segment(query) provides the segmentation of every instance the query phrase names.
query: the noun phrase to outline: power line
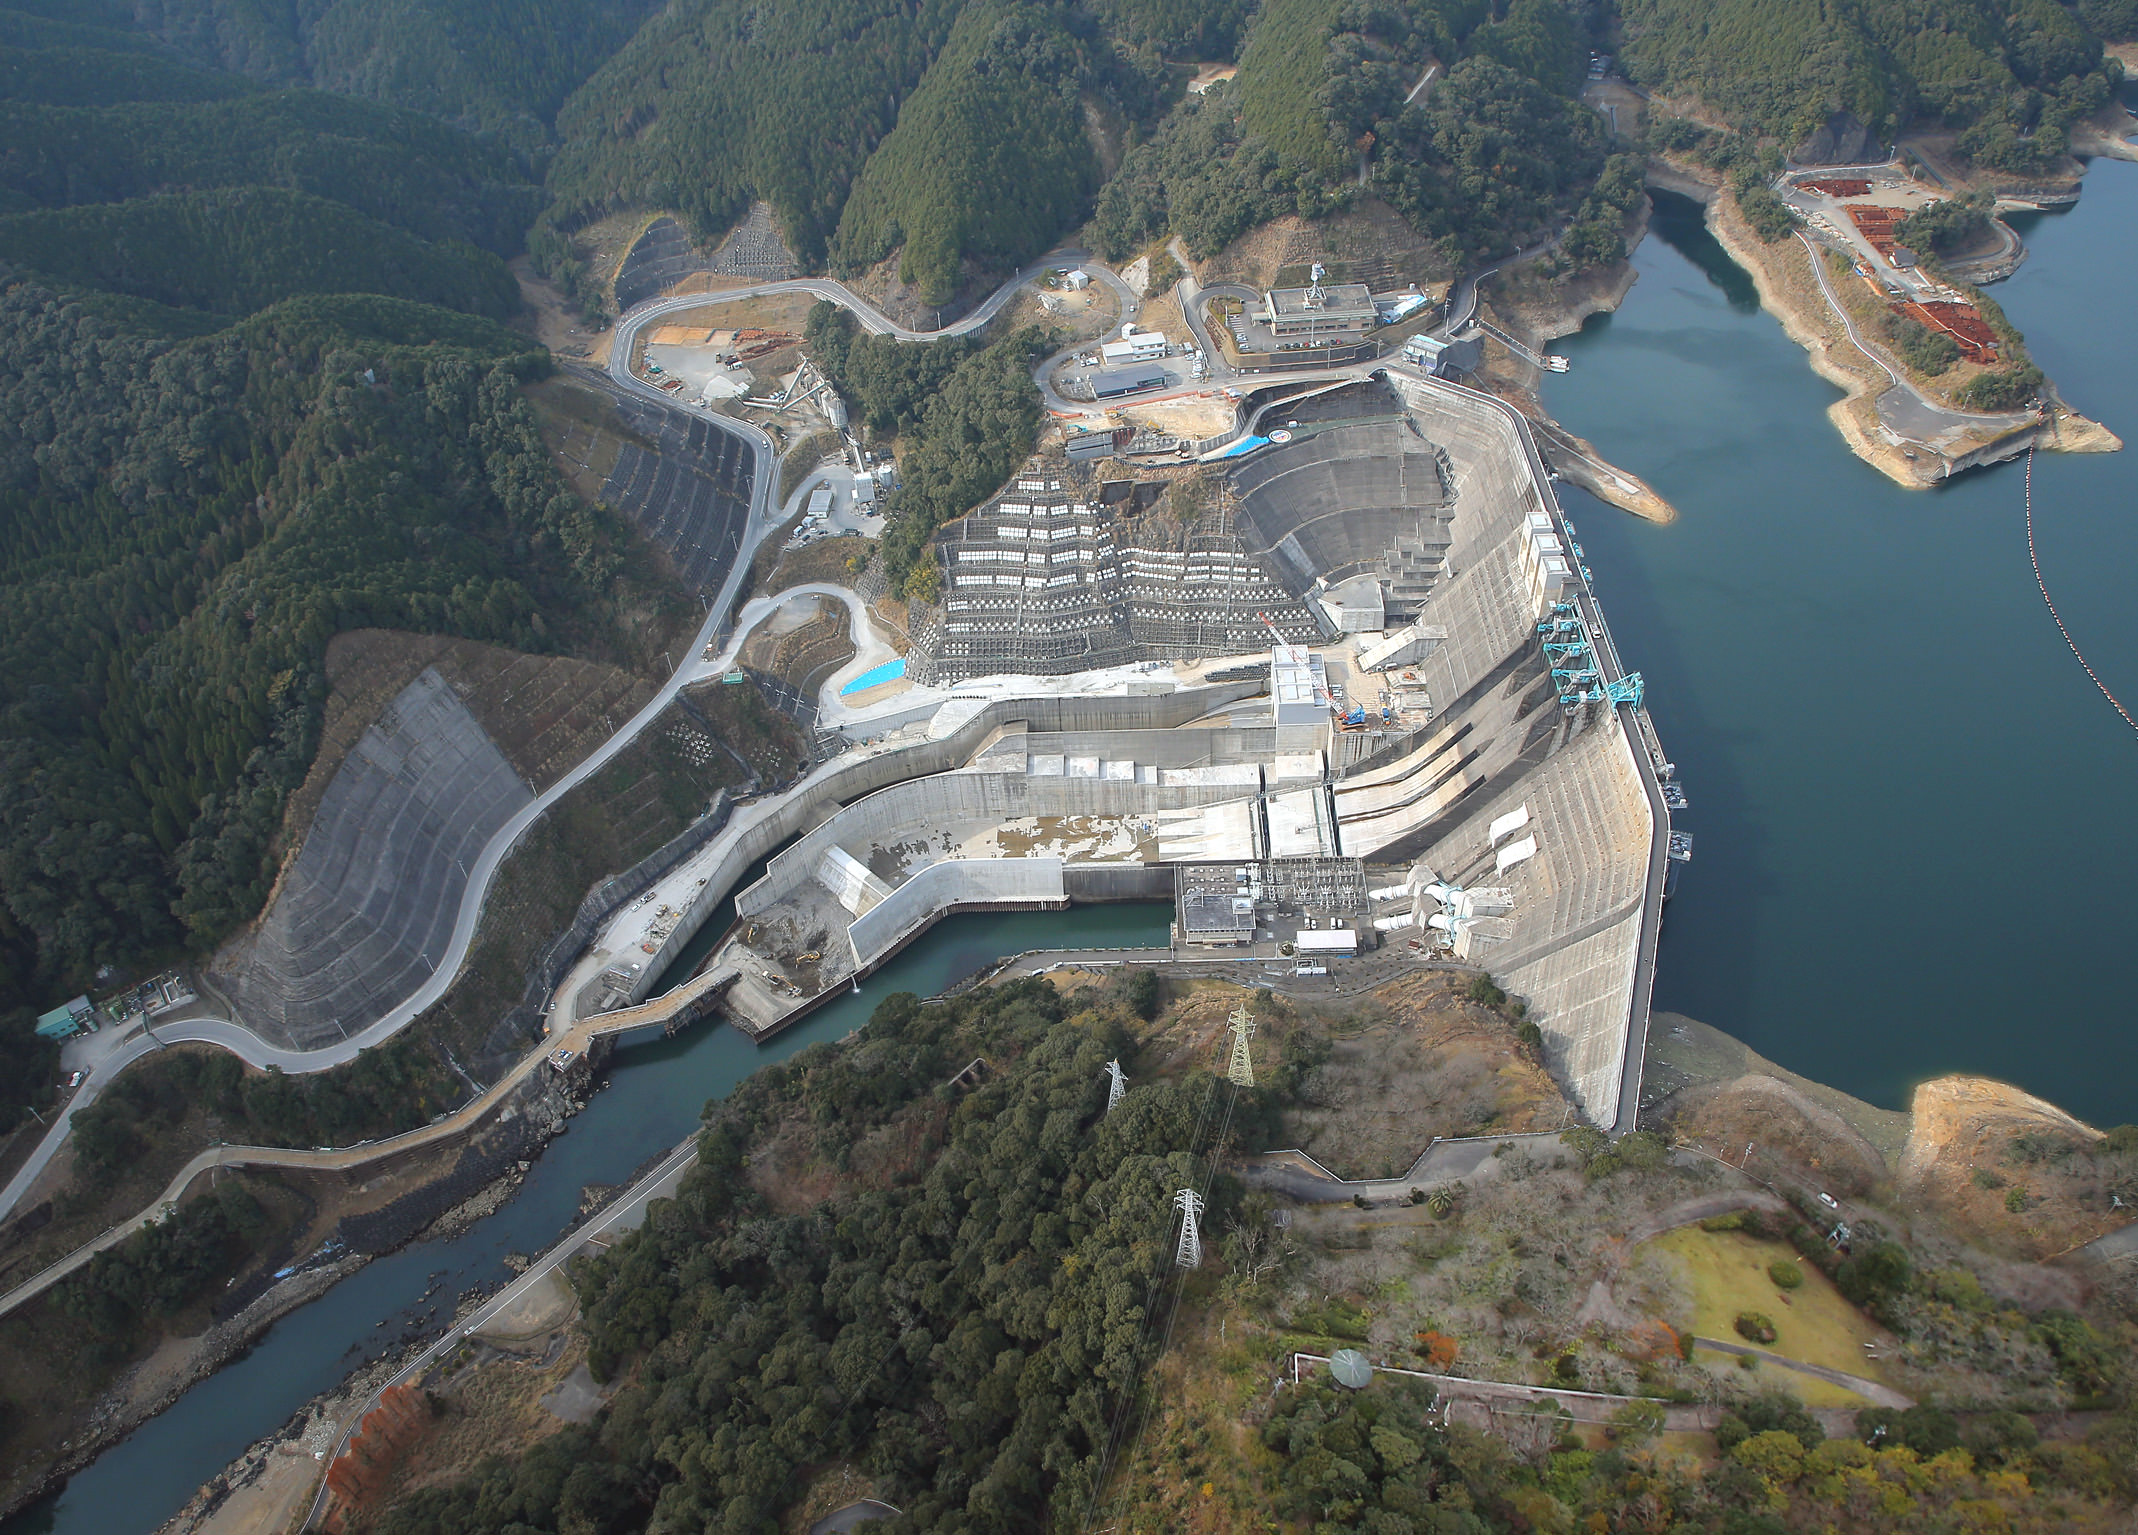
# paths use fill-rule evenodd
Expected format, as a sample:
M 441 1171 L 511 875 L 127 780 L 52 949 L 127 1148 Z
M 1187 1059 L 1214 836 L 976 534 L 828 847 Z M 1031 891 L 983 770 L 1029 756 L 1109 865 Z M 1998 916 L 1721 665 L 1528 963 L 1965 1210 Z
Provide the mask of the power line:
M 1136 1344 L 1130 1356 L 1133 1378 L 1122 1392 L 1086 1497 L 1085 1511 L 1079 1526 L 1080 1532 L 1088 1529 L 1098 1509 L 1098 1500 L 1116 1457 L 1125 1423 L 1134 1406 L 1134 1388 L 1141 1380 L 1140 1360 L 1156 1311 L 1155 1303 L 1167 1272 L 1161 1269 L 1149 1280 Z M 1214 1075 L 1202 1106 L 1190 1148 L 1191 1161 L 1200 1147 L 1202 1136 L 1218 1087 Z M 1184 1281 L 1185 1272 L 1175 1269 L 1175 1273 Z M 1166 1337 L 1169 1342 L 1171 1329 L 1169 1320 Z M 1177 1311 L 1178 1292 L 1176 1288 L 1175 1307 Z M 1158 1355 L 1163 1357 L 1163 1344 Z
M 1176 1205 L 1187 1213 L 1189 1200 L 1196 1206 L 1204 1204 L 1217 1175 L 1218 1153 L 1224 1144 L 1234 1117 L 1240 1090 L 1239 1084 L 1235 1080 L 1227 1104 L 1226 1112 L 1216 1137 L 1212 1143 L 1209 1165 L 1201 1195 L 1184 1190 L 1187 1200 Z M 1176 1282 L 1163 1338 L 1153 1362 L 1164 1357 L 1169 1350 L 1190 1270 L 1180 1266 L 1176 1271 Z M 1125 1463 L 1132 1465 L 1149 1425 L 1157 1400 L 1155 1386 L 1145 1404 L 1137 1429 L 1129 1442 Z M 1238 1042 L 1244 1048 L 1245 1035 L 1241 1035 Z M 1246 1012 L 1243 1005 L 1236 1018 Z M 1251 1019 L 1247 1031 L 1252 1032 Z

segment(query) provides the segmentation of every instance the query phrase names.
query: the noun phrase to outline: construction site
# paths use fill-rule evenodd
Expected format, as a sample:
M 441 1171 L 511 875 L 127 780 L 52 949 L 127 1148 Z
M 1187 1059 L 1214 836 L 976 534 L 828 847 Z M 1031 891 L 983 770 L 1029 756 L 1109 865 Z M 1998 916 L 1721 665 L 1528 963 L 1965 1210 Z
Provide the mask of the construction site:
M 941 533 L 942 606 L 916 614 L 907 682 L 858 707 L 837 703 L 853 661 L 823 684 L 827 723 L 861 745 L 825 763 L 779 804 L 751 807 L 607 928 L 559 989 L 599 1021 L 640 1028 L 711 1005 L 752 1038 L 769 1038 L 878 967 L 948 911 L 1053 909 L 1084 900 L 1167 899 L 1176 906 L 1171 945 L 1144 958 L 1236 962 L 1249 974 L 1317 986 L 1439 962 L 1483 968 L 1528 1005 L 1556 1074 L 1598 1126 L 1629 1122 L 1679 789 L 1589 589 L 1581 551 L 1517 418 L 1487 398 L 1395 369 L 1293 405 L 1288 438 L 1226 465 L 1107 482 L 1044 453 L 991 502 Z M 690 983 L 649 1001 L 656 977 L 753 863 L 770 856 L 760 876 L 734 892 L 734 918 Z

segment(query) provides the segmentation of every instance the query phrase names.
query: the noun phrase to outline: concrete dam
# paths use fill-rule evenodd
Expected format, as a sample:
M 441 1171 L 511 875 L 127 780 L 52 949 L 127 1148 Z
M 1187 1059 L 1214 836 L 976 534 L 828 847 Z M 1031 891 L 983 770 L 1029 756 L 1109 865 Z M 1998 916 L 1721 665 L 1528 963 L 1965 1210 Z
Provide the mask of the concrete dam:
M 764 1038 L 873 970 L 947 911 L 1057 907 L 1076 899 L 1172 898 L 1174 959 L 1227 960 L 1280 985 L 1364 987 L 1422 962 L 1473 964 L 1527 1003 L 1558 1075 L 1597 1126 L 1632 1126 L 1669 845 L 1668 764 L 1614 646 L 1525 425 L 1498 400 L 1393 370 L 1293 409 L 1292 436 L 1213 475 L 1121 484 L 1042 454 L 988 503 L 939 535 L 940 603 L 914 613 L 911 678 L 842 727 L 866 744 L 822 766 L 776 806 L 753 806 L 660 887 L 657 911 L 619 915 L 559 991 L 579 1019 L 625 1009 L 643 1021 L 653 980 L 750 864 L 776 851 L 761 877 L 735 894 L 736 919 L 688 990 Z

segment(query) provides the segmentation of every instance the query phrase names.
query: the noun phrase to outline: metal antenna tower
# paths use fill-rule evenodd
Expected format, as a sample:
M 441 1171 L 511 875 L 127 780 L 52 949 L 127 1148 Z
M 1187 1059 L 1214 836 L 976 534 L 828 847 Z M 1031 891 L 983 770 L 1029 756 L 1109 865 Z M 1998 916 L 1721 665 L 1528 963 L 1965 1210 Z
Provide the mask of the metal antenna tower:
M 1228 1029 L 1235 1035 L 1227 1074 L 1228 1080 L 1237 1087 L 1252 1088 L 1254 1083 L 1249 1042 L 1256 1029 L 1256 1024 L 1244 1003 L 1235 1009 L 1228 1023 Z
M 1106 1110 L 1109 1114 L 1121 1102 L 1125 1092 L 1126 1076 L 1117 1058 L 1107 1063 L 1106 1070 L 1111 1079 Z
M 1182 1214 L 1183 1222 L 1176 1254 L 1176 1266 L 1185 1269 L 1199 1268 L 1202 1260 L 1199 1227 L 1199 1217 L 1204 1208 L 1204 1199 L 1192 1189 L 1181 1189 L 1174 1196 L 1173 1204 Z

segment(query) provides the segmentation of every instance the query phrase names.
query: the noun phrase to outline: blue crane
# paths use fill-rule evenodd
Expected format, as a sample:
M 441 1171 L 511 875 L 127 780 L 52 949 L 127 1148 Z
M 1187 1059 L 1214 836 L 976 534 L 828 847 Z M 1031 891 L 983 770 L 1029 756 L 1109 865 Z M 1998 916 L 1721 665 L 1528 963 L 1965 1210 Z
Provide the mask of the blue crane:
M 1633 672 L 1618 681 L 1606 684 L 1606 690 L 1612 705 L 1626 703 L 1636 708 L 1641 707 L 1644 695 L 1643 679 L 1639 672 Z

